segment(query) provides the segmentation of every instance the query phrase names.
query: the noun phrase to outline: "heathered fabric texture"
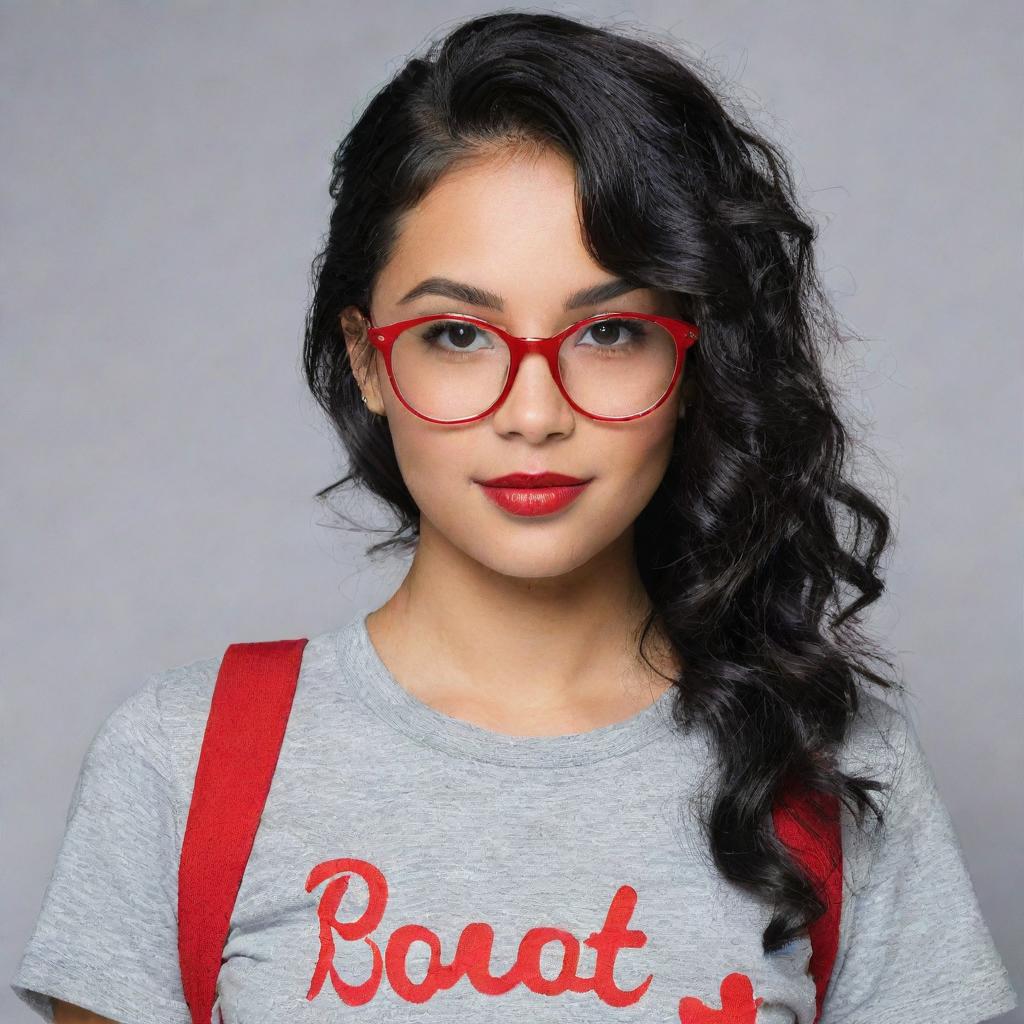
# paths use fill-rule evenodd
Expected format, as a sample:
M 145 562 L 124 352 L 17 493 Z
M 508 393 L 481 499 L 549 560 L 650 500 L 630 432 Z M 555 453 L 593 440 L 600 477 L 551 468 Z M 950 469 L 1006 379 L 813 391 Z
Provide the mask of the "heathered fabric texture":
M 709 748 L 699 734 L 681 735 L 670 722 L 674 687 L 631 719 L 581 734 L 512 738 L 440 713 L 412 696 L 392 677 L 373 648 L 361 613 L 341 628 L 309 639 L 273 784 L 232 917 L 213 1010 L 229 1024 L 361 1021 L 701 1024 L 811 1024 L 815 1006 L 806 935 L 775 955 L 763 955 L 760 938 L 771 911 L 716 873 L 694 822 L 697 788 L 710 766 Z M 106 718 L 89 747 L 70 803 L 64 840 L 12 987 L 39 1014 L 52 1021 L 52 995 L 129 1024 L 189 1024 L 176 955 L 177 864 L 199 752 L 220 656 L 156 673 Z M 858 829 L 844 808 L 844 907 L 839 950 L 821 1024 L 973 1024 L 1012 1009 L 1018 1001 L 985 923 L 953 829 L 909 715 L 876 697 L 868 696 L 843 756 L 844 768 L 896 782 L 883 801 L 888 826 Z M 445 972 L 456 957 L 467 971 Z

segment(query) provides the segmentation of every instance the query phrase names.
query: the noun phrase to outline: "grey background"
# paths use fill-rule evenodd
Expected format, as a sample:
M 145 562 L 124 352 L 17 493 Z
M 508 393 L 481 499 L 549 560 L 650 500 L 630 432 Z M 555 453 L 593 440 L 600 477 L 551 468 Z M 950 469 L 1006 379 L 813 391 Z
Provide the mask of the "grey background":
M 329 155 L 367 98 L 428 37 L 489 6 L 465 3 L 105 3 L 5 3 L 0 8 L 2 131 L 2 564 L 0 792 L 3 842 L 0 1018 L 21 1022 L 32 1016 L 6 987 L 40 905 L 82 755 L 103 718 L 153 671 L 220 653 L 228 642 L 313 635 L 383 601 L 403 575 L 400 561 L 372 566 L 361 556 L 366 537 L 336 528 L 312 494 L 341 475 L 343 458 L 299 376 L 300 334 L 312 257 L 327 226 Z M 880 459 L 863 459 L 859 475 L 891 509 L 897 532 L 885 596 L 870 618 L 912 688 L 918 728 L 954 821 L 985 915 L 1019 994 L 1024 994 L 1022 867 L 1022 581 L 1021 336 L 1024 7 L 1017 3 L 753 3 L 697 2 L 533 6 L 672 34 L 716 65 L 760 127 L 787 147 L 806 204 L 821 225 L 819 263 L 844 322 L 861 337 L 836 371 L 850 415 Z M 364 504 L 365 522 L 386 521 Z

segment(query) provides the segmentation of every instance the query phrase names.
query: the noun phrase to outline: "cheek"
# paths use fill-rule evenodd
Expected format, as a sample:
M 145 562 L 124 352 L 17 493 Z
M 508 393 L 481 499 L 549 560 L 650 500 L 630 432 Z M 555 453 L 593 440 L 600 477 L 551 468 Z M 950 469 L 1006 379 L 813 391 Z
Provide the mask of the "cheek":
M 599 430 L 592 443 L 593 464 L 598 475 L 602 476 L 607 493 L 614 493 L 634 519 L 648 502 L 662 480 L 672 454 L 676 416 L 638 421 L 626 429 Z
M 466 478 L 472 474 L 474 446 L 470 437 L 472 430 L 431 425 L 409 414 L 394 414 L 389 417 L 389 426 L 398 464 L 406 485 L 422 511 L 427 514 L 440 503 L 453 500 L 458 495 L 464 495 Z

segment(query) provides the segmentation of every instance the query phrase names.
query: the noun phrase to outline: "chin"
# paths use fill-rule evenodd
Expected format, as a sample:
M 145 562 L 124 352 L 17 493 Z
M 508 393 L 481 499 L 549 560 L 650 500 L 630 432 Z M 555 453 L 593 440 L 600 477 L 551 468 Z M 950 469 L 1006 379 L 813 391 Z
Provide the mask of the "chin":
M 600 544 L 595 545 L 593 535 L 586 542 L 579 536 L 569 537 L 552 535 L 544 539 L 535 533 L 516 540 L 506 534 L 489 538 L 490 543 L 480 544 L 480 537 L 474 538 L 470 546 L 463 549 L 469 556 L 491 571 L 510 578 L 529 579 L 552 579 L 566 576 L 583 567 L 603 549 Z

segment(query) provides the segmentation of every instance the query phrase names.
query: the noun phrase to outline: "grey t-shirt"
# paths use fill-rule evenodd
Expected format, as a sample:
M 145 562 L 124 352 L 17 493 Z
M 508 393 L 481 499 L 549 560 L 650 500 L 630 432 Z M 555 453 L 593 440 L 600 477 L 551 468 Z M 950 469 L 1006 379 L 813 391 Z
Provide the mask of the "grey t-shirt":
M 213 1021 L 240 1024 L 358 1021 L 579 1022 L 811 1024 L 816 1003 L 806 934 L 775 955 L 762 954 L 761 935 L 771 910 L 717 875 L 697 830 L 693 799 L 711 761 L 704 739 L 676 731 L 669 716 L 675 688 L 628 720 L 576 735 L 512 738 L 443 714 L 415 698 L 391 676 L 370 642 L 362 613 L 341 628 L 309 639 L 277 768 L 234 910 L 219 975 Z M 177 865 L 197 761 L 220 656 L 156 673 L 107 717 L 89 747 L 71 800 L 63 843 L 12 987 L 29 1006 L 52 1021 L 51 995 L 129 1024 L 188 1024 L 176 952 Z M 844 755 L 845 767 L 896 781 L 885 806 L 889 827 L 860 831 L 844 813 L 844 900 L 840 944 L 821 1024 L 904 1024 L 911 1020 L 983 1021 L 1018 1004 L 984 921 L 950 820 L 908 714 L 868 695 Z

